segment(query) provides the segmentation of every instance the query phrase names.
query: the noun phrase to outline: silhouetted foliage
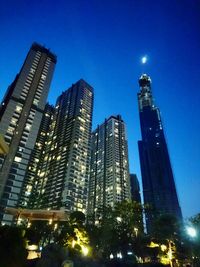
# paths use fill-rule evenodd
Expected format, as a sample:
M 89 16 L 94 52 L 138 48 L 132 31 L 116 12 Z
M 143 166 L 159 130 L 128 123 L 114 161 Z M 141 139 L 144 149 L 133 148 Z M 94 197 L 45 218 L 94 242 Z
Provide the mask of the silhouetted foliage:
M 152 229 L 152 233 L 153 237 L 157 239 L 162 242 L 163 241 L 164 241 L 167 239 L 171 240 L 175 240 L 179 238 L 181 234 L 182 223 L 174 216 L 170 214 L 164 214 L 155 219 Z
M 40 242 L 40 245 L 48 244 L 50 241 L 52 237 L 53 233 L 52 225 L 48 225 L 50 224 L 46 221 L 32 221 L 30 228 L 27 228 L 26 231 L 25 237 L 26 237 L 30 245 L 31 244 L 39 244 Z
M 72 212 L 70 215 L 70 221 L 71 223 L 75 223 L 81 225 L 83 225 L 84 224 L 86 219 L 84 213 L 83 213 L 79 211 L 74 211 L 76 212 Z
M 13 226 L 9 226 L 5 225 L 6 226 L 0 226 L 0 266 L 3 267 L 21 267 L 25 266 L 27 254 L 27 252 L 25 248 L 25 240 L 23 237 L 23 231 L 21 228 Z
M 63 261 L 67 259 L 68 257 L 68 252 L 66 248 L 63 248 L 63 247 L 56 244 L 50 244 L 45 247 L 44 247 L 42 252 L 41 259 L 37 262 L 36 267 L 60 267 Z
M 117 253 L 122 252 L 123 257 L 127 258 L 127 252 L 130 251 L 134 252 L 138 256 L 144 256 L 146 252 L 145 247 L 148 242 L 146 237 L 143 231 L 143 220 L 142 216 L 144 207 L 139 203 L 132 201 L 124 201 L 116 204 L 115 208 L 107 207 L 103 207 L 103 215 L 99 219 L 99 225 L 88 225 L 87 227 L 90 240 L 95 256 L 98 257 L 109 258 L 110 254 L 116 255 Z M 133 264 L 133 258 L 132 261 Z

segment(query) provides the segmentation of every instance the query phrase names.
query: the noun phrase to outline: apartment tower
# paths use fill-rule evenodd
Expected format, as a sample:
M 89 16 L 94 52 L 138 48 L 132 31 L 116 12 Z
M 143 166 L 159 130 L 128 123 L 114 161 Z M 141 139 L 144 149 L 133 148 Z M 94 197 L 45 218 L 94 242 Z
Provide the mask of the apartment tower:
M 32 192 L 28 198 L 23 200 L 21 204 L 31 208 L 54 209 L 63 209 L 69 212 L 77 211 L 86 212 L 87 197 L 88 191 L 89 171 L 90 149 L 90 141 L 92 121 L 93 101 L 93 88 L 87 83 L 81 79 L 60 95 L 57 100 L 55 107 L 46 106 L 46 107 L 35 148 L 35 153 L 30 163 L 28 173 L 34 176 L 34 183 L 30 185 Z
M 111 116 L 92 133 L 91 142 L 91 159 L 90 182 L 89 187 L 88 210 L 88 216 L 93 221 L 98 221 L 99 216 L 101 216 L 105 207 L 111 206 L 112 207 L 118 202 L 125 200 L 130 200 L 130 185 L 129 168 L 128 155 L 127 138 L 125 124 L 120 115 L 116 116 Z
M 12 215 L 4 214 L 4 209 L 7 207 L 14 207 L 18 206 L 25 175 L 32 150 L 33 150 L 43 114 L 48 93 L 56 62 L 56 56 L 47 49 L 38 44 L 34 43 L 30 49 L 23 65 L 13 82 L 8 88 L 4 98 L 1 104 L 0 113 L 0 132 L 9 146 L 9 150 L 6 156 L 0 156 L 0 222 L 9 223 L 12 221 Z

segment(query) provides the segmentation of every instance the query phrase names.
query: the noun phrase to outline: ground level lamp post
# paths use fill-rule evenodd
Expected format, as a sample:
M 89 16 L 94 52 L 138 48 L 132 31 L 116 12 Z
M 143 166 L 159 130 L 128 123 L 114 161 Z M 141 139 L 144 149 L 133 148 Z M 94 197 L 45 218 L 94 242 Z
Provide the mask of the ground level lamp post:
M 186 227 L 186 231 L 188 235 L 190 238 L 190 246 L 191 254 L 192 266 L 194 267 L 194 259 L 193 246 L 193 242 L 194 240 L 197 236 L 197 232 L 195 228 L 191 226 L 187 226 L 189 227 Z

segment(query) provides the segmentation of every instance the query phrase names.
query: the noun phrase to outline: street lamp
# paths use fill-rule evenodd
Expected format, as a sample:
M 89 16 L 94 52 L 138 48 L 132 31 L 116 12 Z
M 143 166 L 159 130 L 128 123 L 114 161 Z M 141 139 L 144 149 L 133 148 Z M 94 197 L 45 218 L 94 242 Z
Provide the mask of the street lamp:
M 195 238 L 197 235 L 196 229 L 190 226 L 186 227 L 187 234 L 192 238 Z
M 137 238 L 138 232 L 138 228 L 134 227 L 134 231 Z
M 195 228 L 191 226 L 187 226 L 186 229 L 186 231 L 188 235 L 190 238 L 190 247 L 192 259 L 191 258 L 192 262 L 192 266 L 195 266 L 193 265 L 194 263 L 194 257 L 193 252 L 194 254 L 193 249 L 193 239 L 197 236 L 197 232 Z
M 122 222 L 122 218 L 120 217 L 116 217 L 116 218 L 118 222 Z

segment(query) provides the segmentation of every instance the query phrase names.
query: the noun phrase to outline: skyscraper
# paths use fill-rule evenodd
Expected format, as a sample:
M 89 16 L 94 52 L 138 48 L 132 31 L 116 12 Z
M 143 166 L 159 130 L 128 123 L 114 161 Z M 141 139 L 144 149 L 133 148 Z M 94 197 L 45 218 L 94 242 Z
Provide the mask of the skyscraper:
M 147 230 L 149 231 L 151 228 L 153 217 L 159 214 L 168 213 L 181 218 L 181 210 L 179 204 L 172 170 L 166 142 L 159 110 L 154 104 L 151 88 L 151 78 L 144 73 L 139 80 L 140 91 L 138 95 L 139 110 L 142 140 L 138 142 L 142 177 L 143 186 L 144 202 L 145 204 L 149 203 L 153 210 L 146 212 L 146 216 Z
M 121 201 L 130 199 L 130 183 L 129 170 L 128 155 L 127 138 L 126 133 L 125 124 L 121 118 L 121 116 L 111 116 L 92 133 L 91 144 L 91 162 L 90 179 L 89 188 L 88 209 L 88 213 L 89 217 L 93 220 L 98 220 L 98 217 L 102 214 L 104 206 L 109 206 L 113 207 L 116 203 Z
M 19 74 L 18 73 L 14 81 L 9 87 L 1 104 L 0 113 L 0 133 L 4 136 L 5 140 L 9 146 L 9 151 L 7 155 L 3 157 L 0 157 L 0 204 L 1 208 L 0 215 L 0 221 L 8 223 L 12 220 L 12 216 L 4 214 L 3 209 L 6 207 L 14 207 L 18 205 L 25 174 L 30 156 L 34 146 L 45 106 L 46 100 L 54 70 L 56 62 L 56 56 L 47 49 L 35 43 L 31 47 Z
M 35 151 L 29 166 L 28 177 L 34 177 L 34 186 L 27 179 L 32 191 L 28 198 L 21 202 L 22 205 L 37 208 L 64 209 L 68 211 L 79 211 L 86 212 L 89 175 L 90 143 L 91 128 L 92 122 L 93 100 L 93 88 L 87 83 L 81 79 L 58 97 L 55 108 L 48 105 L 45 110 L 44 116 L 41 125 L 35 148 Z
M 139 183 L 138 179 L 136 174 L 130 174 L 130 178 L 131 192 L 131 196 L 132 200 L 137 202 L 141 204 L 140 186 Z
M 144 213 L 143 206 L 141 200 L 140 187 L 138 179 L 136 174 L 130 174 L 130 178 L 131 192 L 131 197 L 135 207 L 134 213 L 135 211 L 135 218 L 137 218 L 137 227 L 134 229 L 137 231 L 143 232 L 144 231 L 143 216 L 143 211 Z
M 24 181 L 21 193 L 19 202 L 19 206 L 25 208 L 40 208 L 42 204 L 42 200 L 40 197 L 41 192 L 43 189 L 43 182 L 44 184 L 43 177 L 47 167 L 46 160 L 46 153 L 49 153 L 48 149 L 49 147 L 49 140 L 52 135 L 52 124 L 54 117 L 55 112 L 55 108 L 47 103 L 45 107 L 43 115 L 38 133 L 35 145 L 30 158 L 26 172 Z

